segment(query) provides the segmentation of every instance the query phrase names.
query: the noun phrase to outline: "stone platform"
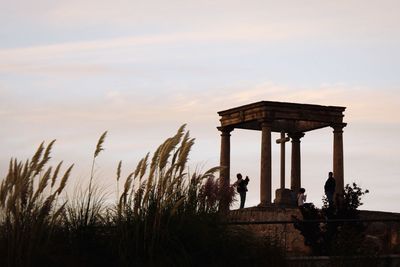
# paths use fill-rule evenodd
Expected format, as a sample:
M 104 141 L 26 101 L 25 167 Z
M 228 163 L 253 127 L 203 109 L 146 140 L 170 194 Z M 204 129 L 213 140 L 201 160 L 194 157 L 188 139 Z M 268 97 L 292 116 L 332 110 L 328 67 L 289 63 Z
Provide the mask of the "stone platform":
M 248 222 L 253 224 L 244 224 L 240 226 L 249 229 L 262 238 L 268 237 L 273 239 L 281 244 L 281 246 L 285 248 L 286 252 L 291 255 L 308 255 L 310 252 L 309 248 L 304 245 L 304 237 L 294 228 L 293 224 L 289 223 L 282 224 L 278 221 L 286 221 L 284 222 L 292 221 L 292 216 L 296 216 L 298 218 L 303 218 L 298 208 L 285 207 L 281 207 L 271 204 L 270 206 L 262 207 L 253 207 L 230 211 L 227 219 L 230 222 Z M 265 224 L 261 222 L 267 222 Z
M 301 219 L 302 215 L 298 208 L 281 207 L 271 204 L 270 206 L 262 207 L 253 207 L 236 210 L 231 210 L 228 214 L 227 221 L 232 223 L 245 223 L 239 225 L 252 231 L 261 238 L 268 237 L 278 241 L 285 250 L 287 255 L 298 256 L 310 255 L 311 251 L 308 247 L 304 245 L 304 238 L 297 229 L 296 230 L 291 222 L 293 215 Z M 367 228 L 366 233 L 367 240 L 379 249 L 382 253 L 389 254 L 400 254 L 400 214 L 396 213 L 373 211 L 360 211 L 360 219 L 365 220 L 365 224 Z

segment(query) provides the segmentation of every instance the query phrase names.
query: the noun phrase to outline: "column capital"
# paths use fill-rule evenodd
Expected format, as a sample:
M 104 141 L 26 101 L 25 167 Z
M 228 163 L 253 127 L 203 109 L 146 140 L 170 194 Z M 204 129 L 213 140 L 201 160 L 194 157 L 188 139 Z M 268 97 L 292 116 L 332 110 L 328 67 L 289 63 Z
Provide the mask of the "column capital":
M 304 137 L 305 134 L 301 132 L 296 132 L 294 133 L 288 133 L 288 135 L 292 140 L 292 142 L 299 142 L 300 140 L 300 138 Z
M 343 128 L 346 127 L 347 123 L 334 123 L 329 126 L 332 127 L 334 131 L 332 132 L 337 133 L 341 133 L 343 132 Z
M 230 136 L 230 134 L 234 129 L 233 127 L 225 126 L 221 126 L 216 128 L 220 131 L 221 131 L 221 136 Z
M 270 120 L 261 119 L 263 120 L 259 120 L 259 121 L 261 128 L 266 127 L 272 127 L 272 121 Z

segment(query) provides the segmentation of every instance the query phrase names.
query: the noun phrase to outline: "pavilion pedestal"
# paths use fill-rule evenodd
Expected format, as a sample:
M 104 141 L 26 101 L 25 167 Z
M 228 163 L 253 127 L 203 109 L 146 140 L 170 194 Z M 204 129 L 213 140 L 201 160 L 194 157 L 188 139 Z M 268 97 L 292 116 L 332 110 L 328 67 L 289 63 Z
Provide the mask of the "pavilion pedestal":
M 289 189 L 285 188 L 280 188 L 275 191 L 276 197 L 273 203 L 282 207 L 291 207 L 295 206 L 295 196 L 293 196 L 293 192 Z

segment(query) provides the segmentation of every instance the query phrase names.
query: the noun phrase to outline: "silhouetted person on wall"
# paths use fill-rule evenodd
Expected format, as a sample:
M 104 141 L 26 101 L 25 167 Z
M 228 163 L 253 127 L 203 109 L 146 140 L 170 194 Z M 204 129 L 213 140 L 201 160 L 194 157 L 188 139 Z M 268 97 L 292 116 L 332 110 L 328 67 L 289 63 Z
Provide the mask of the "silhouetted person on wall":
M 305 190 L 304 188 L 300 188 L 299 192 L 297 196 L 297 206 L 302 208 L 305 203 L 307 195 L 305 194 Z
M 334 196 L 336 184 L 336 182 L 333 176 L 333 173 L 331 172 L 329 172 L 329 176 L 326 182 L 324 187 L 325 193 L 329 203 L 329 206 L 332 207 L 333 203 Z
M 237 179 L 238 179 L 235 183 L 235 184 L 237 188 L 237 192 L 239 193 L 240 197 L 240 209 L 244 208 L 244 206 L 246 198 L 247 187 L 249 180 L 248 176 L 246 176 L 246 179 L 242 180 L 242 176 L 239 172 L 237 175 Z

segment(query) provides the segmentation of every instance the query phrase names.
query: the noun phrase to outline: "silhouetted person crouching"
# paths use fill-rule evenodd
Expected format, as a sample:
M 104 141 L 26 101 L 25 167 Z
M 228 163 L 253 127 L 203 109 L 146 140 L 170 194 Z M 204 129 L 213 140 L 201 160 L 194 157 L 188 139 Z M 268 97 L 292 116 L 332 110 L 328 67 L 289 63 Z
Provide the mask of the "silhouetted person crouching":
M 299 207 L 303 207 L 306 201 L 307 195 L 305 194 L 305 190 L 304 188 L 300 188 L 299 192 L 297 196 L 297 206 Z

